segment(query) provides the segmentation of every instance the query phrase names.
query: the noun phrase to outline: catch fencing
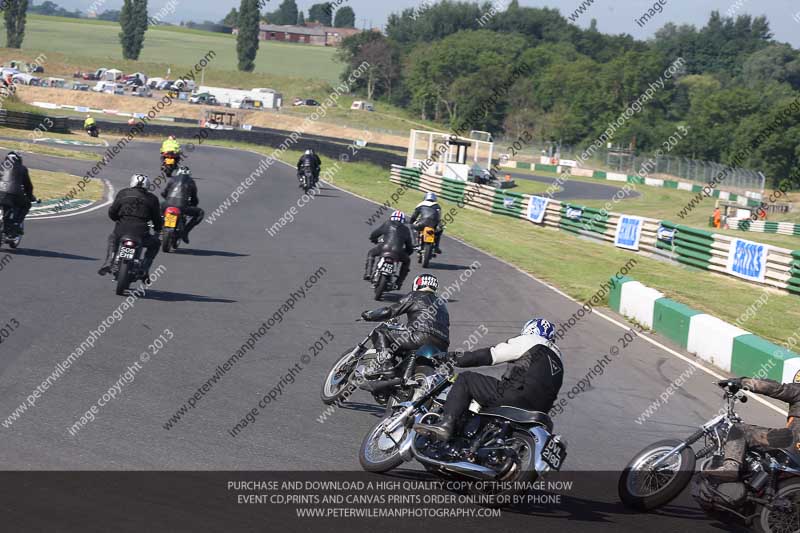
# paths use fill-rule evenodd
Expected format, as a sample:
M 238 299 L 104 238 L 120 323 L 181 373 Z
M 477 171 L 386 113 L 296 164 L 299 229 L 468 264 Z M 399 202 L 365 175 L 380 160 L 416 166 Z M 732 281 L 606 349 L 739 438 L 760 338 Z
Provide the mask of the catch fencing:
M 756 246 L 764 258 L 764 264 L 758 266 L 762 279 L 754 280 L 734 274 L 736 261 L 742 259 L 742 248 L 731 249 L 738 244 L 738 238 L 656 219 L 626 215 L 548 199 L 540 225 L 617 245 L 619 240 L 618 230 L 622 221 L 641 220 L 635 252 L 659 256 L 684 265 L 714 272 L 748 282 L 800 295 L 800 252 L 768 245 L 745 242 Z M 408 188 L 435 192 L 443 199 L 476 208 L 494 214 L 530 221 L 531 196 L 483 185 L 430 175 L 414 168 L 392 165 L 391 181 Z M 745 246 L 744 251 L 749 253 L 751 249 Z

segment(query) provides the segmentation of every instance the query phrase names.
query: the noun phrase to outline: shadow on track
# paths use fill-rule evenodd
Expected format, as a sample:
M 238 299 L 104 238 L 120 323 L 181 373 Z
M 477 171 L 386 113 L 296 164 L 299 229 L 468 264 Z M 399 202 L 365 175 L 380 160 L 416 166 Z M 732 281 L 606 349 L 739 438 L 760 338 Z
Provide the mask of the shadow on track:
M 148 290 L 144 299 L 149 299 L 161 301 L 178 302 L 187 302 L 185 301 L 203 303 L 236 303 L 237 300 L 214 298 L 200 295 L 196 295 L 163 291 Z
M 435 262 L 431 261 L 428 268 L 433 269 L 451 271 L 468 270 L 469 266 L 449 264 Z
M 360 402 L 344 402 L 338 408 L 360 412 L 370 413 L 382 418 L 385 412 L 385 407 L 373 404 L 369 404 Z
M 172 253 L 179 255 L 186 255 L 206 257 L 216 256 L 225 257 L 249 257 L 249 254 L 242 254 L 231 252 L 210 250 L 196 249 L 186 248 L 188 249 L 179 249 Z
M 101 259 L 97 258 L 52 251 L 19 248 L 15 250 L 11 249 L 4 250 L 14 255 L 18 255 L 36 257 L 44 257 L 58 259 L 63 259 L 87 261 L 100 261 Z

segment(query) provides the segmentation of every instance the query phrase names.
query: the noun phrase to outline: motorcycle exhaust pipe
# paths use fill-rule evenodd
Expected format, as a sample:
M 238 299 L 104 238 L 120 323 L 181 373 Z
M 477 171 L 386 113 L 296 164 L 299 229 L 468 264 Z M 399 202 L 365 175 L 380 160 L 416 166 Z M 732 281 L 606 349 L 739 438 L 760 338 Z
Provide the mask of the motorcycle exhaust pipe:
M 361 389 L 373 393 L 373 394 L 382 392 L 385 390 L 393 388 L 403 383 L 403 378 L 393 378 L 393 379 L 378 381 L 370 382 L 372 381 L 367 381 L 358 386 Z
M 483 481 L 492 481 L 498 478 L 499 473 L 493 469 L 469 462 L 462 461 L 451 463 L 433 459 L 422 454 L 417 450 L 413 438 L 411 444 L 411 449 L 416 459 L 422 462 L 430 465 L 439 467 L 447 471 L 451 471 L 464 476 Z

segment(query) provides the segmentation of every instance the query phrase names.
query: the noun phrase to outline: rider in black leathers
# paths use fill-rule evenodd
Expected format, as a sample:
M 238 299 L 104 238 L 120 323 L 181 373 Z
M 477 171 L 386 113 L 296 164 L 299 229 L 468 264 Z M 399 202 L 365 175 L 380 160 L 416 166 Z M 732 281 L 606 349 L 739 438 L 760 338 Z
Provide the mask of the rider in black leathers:
M 189 245 L 189 232 L 203 220 L 204 216 L 204 211 L 198 207 L 199 201 L 196 183 L 192 177 L 191 171 L 187 166 L 182 166 L 178 170 L 170 179 L 162 194 L 162 196 L 165 200 L 161 208 L 162 213 L 168 206 L 180 208 L 185 215 L 189 217 L 186 223 L 182 237 L 182 240 Z
M 309 165 L 312 169 L 315 182 L 314 185 L 318 181 L 321 169 L 321 160 L 312 149 L 308 149 L 300 158 L 297 165 L 297 172 L 298 180 L 302 186 L 302 170 L 304 166 Z
M 441 223 L 441 207 L 437 202 L 437 198 L 434 193 L 430 192 L 424 196 L 424 201 L 417 205 L 409 221 L 415 231 L 413 235 L 415 240 L 416 245 L 422 245 L 419 241 L 419 232 L 425 227 L 431 227 L 435 228 L 435 253 L 441 254 L 440 242 L 443 231 L 443 227 Z
M 361 318 L 367 321 L 383 321 L 403 315 L 407 315 L 407 324 L 401 329 L 390 329 L 384 326 L 377 328 L 372 338 L 373 345 L 380 353 L 378 358 L 383 364 L 378 373 L 385 375 L 393 373 L 395 355 L 400 351 L 405 352 L 413 351 L 426 344 L 430 344 L 442 351 L 446 351 L 450 345 L 449 336 L 450 319 L 445 299 L 437 296 L 438 282 L 437 278 L 430 274 L 422 274 L 414 280 L 412 292 L 393 305 L 363 312 Z M 404 373 L 408 374 L 412 369 L 410 365 L 404 369 Z M 406 380 L 410 379 L 410 375 L 403 375 Z
M 405 223 L 405 214 L 399 211 L 394 211 L 389 220 L 371 233 L 370 240 L 377 245 L 369 251 L 366 260 L 364 276 L 364 280 L 370 280 L 373 273 L 375 258 L 385 253 L 389 253 L 393 258 L 402 262 L 402 266 L 396 284 L 395 290 L 399 290 L 408 275 L 410 267 L 410 256 L 413 252 L 413 243 L 411 233 Z M 384 239 L 378 244 L 380 238 Z
M 22 164 L 22 159 L 17 153 L 12 151 L 5 157 L 0 169 L 0 204 L 11 210 L 18 231 L 22 233 L 21 226 L 30 209 L 32 203 L 35 199 L 32 184 L 27 167 Z
M 159 250 L 160 241 L 157 235 L 162 229 L 162 218 L 158 198 L 147 190 L 149 179 L 146 175 L 137 174 L 132 177 L 130 187 L 120 190 L 108 212 L 110 219 L 116 222 L 115 228 L 108 238 L 106 259 L 98 274 L 105 275 L 111 272 L 111 266 L 116 250 L 118 240 L 124 236 L 141 239 L 143 244 L 147 248 L 144 269 L 148 274 L 144 279 L 149 279 L 149 269 Z M 156 235 L 150 234 L 148 222 L 152 222 Z
M 800 450 L 800 383 L 780 383 L 774 380 L 743 377 L 729 379 L 724 382 L 733 385 L 738 389 L 744 389 L 785 402 L 789 404 L 787 426 L 782 428 L 772 428 L 740 423 L 734 424 L 728 434 L 728 438 L 724 446 L 724 459 L 721 466 L 704 470 L 704 475 L 718 481 L 735 481 L 739 479 L 740 471 L 748 447 L 757 446 L 765 448 L 779 448 Z
M 562 384 L 564 371 L 561 354 L 553 340 L 555 329 L 549 321 L 542 319 L 533 319 L 526 323 L 520 335 L 491 347 L 465 352 L 451 352 L 447 354 L 457 367 L 476 367 L 509 363 L 501 380 L 474 372 L 466 372 L 459 374 L 448 394 L 440 423 L 433 424 L 418 424 L 414 426 L 417 431 L 445 441 L 449 440 L 461 415 L 468 409 L 473 399 L 483 408 L 509 406 L 546 413 L 552 408 Z

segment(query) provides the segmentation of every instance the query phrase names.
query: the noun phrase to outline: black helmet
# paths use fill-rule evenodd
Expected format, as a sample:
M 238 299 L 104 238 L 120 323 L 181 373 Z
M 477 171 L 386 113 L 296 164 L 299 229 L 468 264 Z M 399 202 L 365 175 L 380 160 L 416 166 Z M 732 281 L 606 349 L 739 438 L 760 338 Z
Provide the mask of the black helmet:
M 21 164 L 22 160 L 21 156 L 14 151 L 10 151 L 7 155 L 6 158 L 10 163 L 15 164 Z

